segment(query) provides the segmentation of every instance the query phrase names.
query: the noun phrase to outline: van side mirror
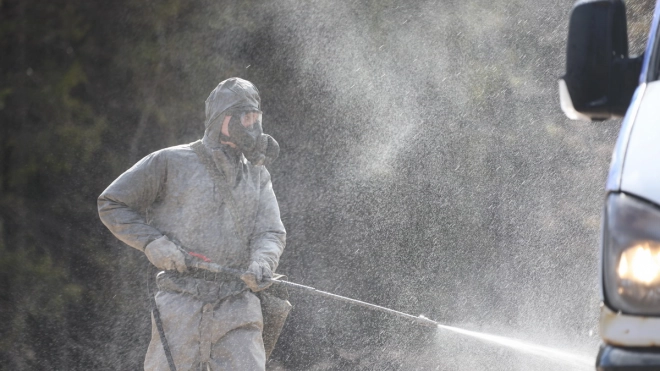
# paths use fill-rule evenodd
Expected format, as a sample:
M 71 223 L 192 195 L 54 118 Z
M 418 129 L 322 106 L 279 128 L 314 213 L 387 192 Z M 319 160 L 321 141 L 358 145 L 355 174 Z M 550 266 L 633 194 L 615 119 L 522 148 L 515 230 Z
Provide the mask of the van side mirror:
M 581 0 L 574 5 L 570 16 L 566 58 L 566 73 L 559 82 L 560 96 L 562 109 L 569 118 L 591 121 L 605 120 L 614 117 L 622 117 L 626 112 L 638 83 L 642 64 L 642 57 L 630 59 L 628 55 L 628 41 L 625 6 L 622 0 Z

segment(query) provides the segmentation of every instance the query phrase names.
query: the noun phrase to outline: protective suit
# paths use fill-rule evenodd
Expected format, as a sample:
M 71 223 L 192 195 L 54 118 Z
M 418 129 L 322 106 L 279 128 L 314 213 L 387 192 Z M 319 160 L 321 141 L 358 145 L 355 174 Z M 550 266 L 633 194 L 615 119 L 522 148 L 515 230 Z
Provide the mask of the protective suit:
M 148 258 L 155 265 L 168 270 L 159 274 L 157 279 L 159 290 L 155 300 L 177 370 L 264 370 L 266 358 L 262 337 L 263 320 L 259 300 L 240 279 L 187 269 L 181 266 L 181 257 L 174 246 L 203 255 L 223 266 L 247 271 L 259 280 L 275 271 L 285 244 L 285 233 L 269 173 L 265 167 L 251 164 L 243 154 L 249 152 L 253 158 L 266 163 L 277 155 L 278 147 L 262 133 L 246 133 L 256 138 L 253 143 L 230 143 L 240 128 L 229 131 L 231 116 L 249 112 L 251 118 L 261 118 L 260 101 L 257 89 L 250 82 L 237 78 L 231 78 L 220 83 L 206 101 L 206 128 L 203 140 L 157 151 L 145 157 L 116 179 L 98 198 L 98 207 L 101 220 L 118 239 L 141 251 L 147 251 Z M 145 370 L 169 370 L 168 363 L 152 316 L 152 337 L 145 361 Z M 255 130 L 253 124 L 245 130 Z

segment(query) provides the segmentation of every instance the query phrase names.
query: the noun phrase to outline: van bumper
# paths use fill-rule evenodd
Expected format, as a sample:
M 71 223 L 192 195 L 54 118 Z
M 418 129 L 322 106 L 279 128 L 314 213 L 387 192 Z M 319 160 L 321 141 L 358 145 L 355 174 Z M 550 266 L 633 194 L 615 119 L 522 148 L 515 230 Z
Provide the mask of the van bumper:
M 660 371 L 660 348 L 626 348 L 609 345 L 601 345 L 596 362 L 596 369 L 599 371 Z

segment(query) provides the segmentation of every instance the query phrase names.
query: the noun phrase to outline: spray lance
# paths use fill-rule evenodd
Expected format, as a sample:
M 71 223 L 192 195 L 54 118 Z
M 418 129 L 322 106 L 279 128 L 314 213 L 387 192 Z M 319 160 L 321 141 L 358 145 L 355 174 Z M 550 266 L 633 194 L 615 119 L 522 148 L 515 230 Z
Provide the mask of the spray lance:
M 441 328 L 519 350 L 529 353 L 550 357 L 554 359 L 558 357 L 565 361 L 569 361 L 575 364 L 590 366 L 594 363 L 591 358 L 543 346 L 532 344 L 514 339 L 472 331 L 444 325 L 420 315 L 416 316 L 381 306 L 350 298 L 315 289 L 315 288 L 291 282 L 274 279 L 270 279 L 274 284 L 310 293 L 316 295 L 390 314 L 410 320 L 418 324 L 434 328 Z M 215 273 L 227 274 L 239 277 L 245 272 L 222 266 L 213 262 L 204 255 L 181 249 L 185 256 L 186 266 Z M 154 315 L 163 346 L 171 371 L 176 370 L 160 319 L 157 308 L 154 308 Z
M 315 295 L 325 297 L 363 307 L 373 310 L 387 313 L 411 320 L 422 325 L 437 328 L 440 324 L 421 315 L 416 316 L 381 306 L 350 298 L 315 289 L 315 288 L 287 281 L 272 279 L 269 280 L 275 284 L 302 291 Z M 245 272 L 239 270 L 221 266 L 221 265 L 211 262 L 211 260 L 204 256 L 193 252 L 187 252 L 186 261 L 186 266 L 206 270 L 215 273 L 224 273 L 238 277 Z
M 388 308 L 354 299 L 315 289 L 315 288 L 291 282 L 274 279 L 269 279 L 273 284 L 282 285 L 286 287 L 296 289 L 316 295 L 329 298 L 374 310 L 391 314 L 414 321 L 416 323 L 426 326 L 437 328 L 441 325 L 437 322 L 431 320 L 421 315 L 415 316 Z M 239 278 L 244 272 L 236 269 L 228 268 L 212 262 L 209 258 L 201 254 L 188 251 L 177 244 L 180 250 L 184 253 L 185 259 L 185 263 L 187 267 L 205 270 L 214 273 L 228 274 Z M 150 292 L 152 300 L 152 311 L 154 319 L 168 364 L 171 371 L 177 371 L 167 339 L 155 298 Z

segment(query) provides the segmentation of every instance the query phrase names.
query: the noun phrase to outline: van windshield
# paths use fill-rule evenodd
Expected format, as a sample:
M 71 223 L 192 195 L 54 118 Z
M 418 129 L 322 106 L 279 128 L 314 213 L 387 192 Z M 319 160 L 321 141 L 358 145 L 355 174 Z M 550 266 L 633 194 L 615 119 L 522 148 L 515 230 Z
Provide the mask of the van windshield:
M 648 82 L 655 81 L 660 79 L 660 34 L 656 31 L 656 35 L 650 35 L 654 38 L 653 43 L 651 59 L 650 58 L 648 69 L 646 81 Z M 658 27 L 655 28 L 658 29 Z
M 630 57 L 634 57 L 643 54 L 647 47 L 649 39 L 656 1 L 638 0 L 631 0 L 626 1 L 629 47 L 629 53 Z M 647 75 L 647 81 L 658 80 L 658 68 L 659 64 L 654 61 L 658 58 L 652 58 Z M 660 44 L 656 38 L 653 48 L 653 54 L 660 56 Z

